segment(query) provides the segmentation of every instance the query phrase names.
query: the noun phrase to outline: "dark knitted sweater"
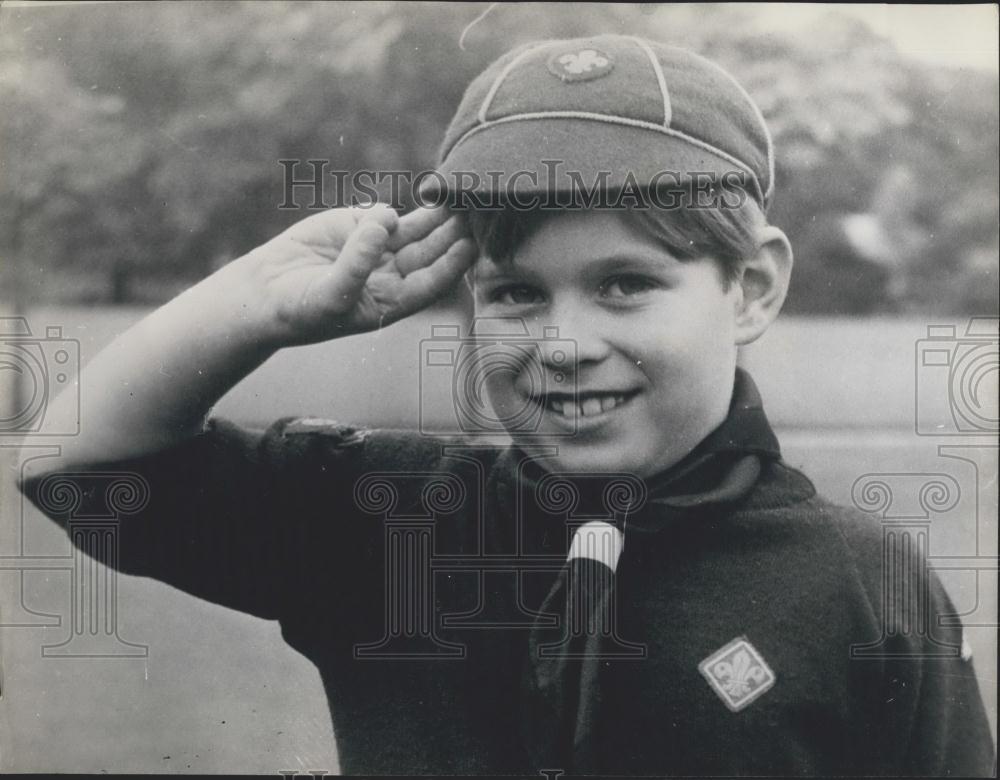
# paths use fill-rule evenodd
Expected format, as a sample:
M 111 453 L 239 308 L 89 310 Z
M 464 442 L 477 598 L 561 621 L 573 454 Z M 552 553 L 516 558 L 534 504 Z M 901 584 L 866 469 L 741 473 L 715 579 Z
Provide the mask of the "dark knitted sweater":
M 530 627 L 565 558 L 572 527 L 605 511 L 596 500 L 570 505 L 555 495 L 540 499 L 536 483 L 516 478 L 527 456 L 521 451 L 462 446 L 403 432 L 360 431 L 315 420 L 280 421 L 262 436 L 216 420 L 197 439 L 155 456 L 26 481 L 23 490 L 46 513 L 64 523 L 99 508 L 113 474 L 136 474 L 148 483 L 149 503 L 120 521 L 118 569 L 155 578 L 205 599 L 281 623 L 284 638 L 318 666 L 330 704 L 343 773 L 357 774 L 537 774 L 521 742 L 520 685 Z M 943 590 L 915 550 L 905 544 L 887 552 L 878 520 L 819 499 L 807 478 L 778 460 L 766 460 L 757 485 L 738 506 L 661 521 L 652 501 L 634 519 L 637 524 L 664 526 L 626 541 L 615 583 L 617 643 L 642 652 L 605 662 L 601 724 L 593 751 L 604 773 L 663 775 L 823 774 L 988 775 L 995 769 L 992 742 L 971 662 L 959 659 L 960 629 L 938 627 L 934 615 L 955 612 Z M 773 686 L 735 712 L 698 669 L 705 659 L 740 637 L 757 652 L 774 676 Z M 883 558 L 897 552 L 915 589 L 883 589 Z M 71 512 L 51 498 L 68 479 L 84 498 Z M 747 669 L 735 669 L 728 682 L 741 685 Z M 916 622 L 922 609 L 933 619 Z

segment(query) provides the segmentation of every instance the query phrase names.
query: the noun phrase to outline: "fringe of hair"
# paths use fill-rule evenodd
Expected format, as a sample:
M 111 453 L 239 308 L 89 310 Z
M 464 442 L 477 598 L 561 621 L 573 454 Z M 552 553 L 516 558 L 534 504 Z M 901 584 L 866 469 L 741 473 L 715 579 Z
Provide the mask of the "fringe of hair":
M 727 285 L 737 279 L 743 262 L 757 251 L 757 232 L 767 221 L 757 202 L 740 191 L 730 190 L 711 207 L 682 205 L 667 210 L 650 205 L 643 207 L 627 206 L 613 211 L 628 214 L 645 233 L 655 239 L 676 259 L 686 261 L 708 257 L 718 262 L 723 281 Z M 483 254 L 500 263 L 509 262 L 519 247 L 546 219 L 570 209 L 547 210 L 535 209 L 525 211 L 508 207 L 498 210 L 469 210 L 468 215 L 471 230 Z M 692 201 L 681 198 L 676 202 L 687 203 Z

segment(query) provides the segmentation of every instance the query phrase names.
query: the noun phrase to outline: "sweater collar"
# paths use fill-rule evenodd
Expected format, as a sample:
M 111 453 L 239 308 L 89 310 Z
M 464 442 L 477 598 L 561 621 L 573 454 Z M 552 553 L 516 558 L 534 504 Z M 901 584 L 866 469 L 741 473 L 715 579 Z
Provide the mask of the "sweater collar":
M 706 477 L 711 481 L 712 474 L 703 473 L 705 465 L 721 456 L 724 462 L 733 462 L 733 456 L 756 455 L 765 460 L 777 460 L 780 456 L 780 446 L 765 414 L 760 394 L 751 376 L 743 368 L 736 368 L 733 394 L 728 413 L 724 421 L 694 448 L 691 452 L 670 468 L 646 480 L 651 498 L 665 497 L 675 493 L 677 483 L 686 478 L 696 478 L 697 483 L 703 482 Z M 685 489 L 691 491 L 693 487 L 686 482 Z

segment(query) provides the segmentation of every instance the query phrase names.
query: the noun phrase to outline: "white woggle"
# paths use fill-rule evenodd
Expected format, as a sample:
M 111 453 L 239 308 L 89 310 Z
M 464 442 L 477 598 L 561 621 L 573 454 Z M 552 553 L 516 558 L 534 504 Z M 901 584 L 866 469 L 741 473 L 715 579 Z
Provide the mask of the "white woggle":
M 606 522 L 600 521 L 590 521 L 578 528 L 571 543 L 567 561 L 577 558 L 587 558 L 601 562 L 613 572 L 616 571 L 617 565 L 624 546 L 624 535 L 618 528 Z

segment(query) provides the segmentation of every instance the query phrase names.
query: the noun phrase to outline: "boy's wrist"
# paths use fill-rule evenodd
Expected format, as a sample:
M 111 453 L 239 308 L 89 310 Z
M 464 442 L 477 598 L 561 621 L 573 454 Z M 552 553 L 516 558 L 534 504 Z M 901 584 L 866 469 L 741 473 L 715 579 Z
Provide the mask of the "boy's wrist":
M 185 292 L 177 299 L 193 316 L 191 324 L 200 329 L 216 333 L 234 349 L 243 352 L 261 352 L 269 354 L 289 344 L 287 336 L 255 286 L 253 278 L 242 266 L 246 258 L 239 258 L 216 272 Z

